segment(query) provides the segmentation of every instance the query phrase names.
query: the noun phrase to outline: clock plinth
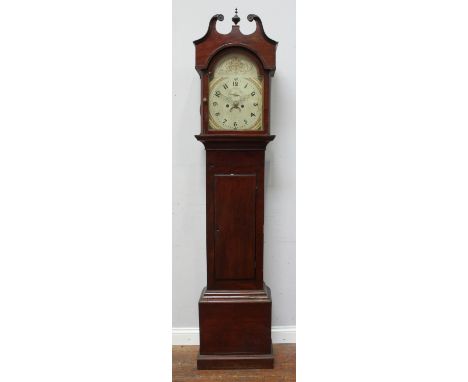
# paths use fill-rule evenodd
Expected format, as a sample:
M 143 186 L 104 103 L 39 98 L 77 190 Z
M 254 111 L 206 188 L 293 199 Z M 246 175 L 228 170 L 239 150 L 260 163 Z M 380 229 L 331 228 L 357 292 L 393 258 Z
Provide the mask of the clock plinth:
M 199 302 L 200 336 L 200 350 L 197 360 L 197 369 L 226 369 L 249 368 L 273 368 L 274 359 L 272 354 L 271 331 L 271 308 L 272 304 L 270 290 L 265 284 L 262 290 L 211 290 L 203 289 Z
M 264 284 L 263 275 L 264 176 L 266 145 L 276 137 L 270 134 L 269 123 L 270 99 L 270 80 L 275 70 L 275 53 L 277 43 L 266 36 L 260 18 L 255 15 L 249 15 L 247 20 L 257 22 L 256 32 L 244 36 L 236 24 L 230 34 L 219 34 L 216 30 L 215 23 L 224 19 L 223 15 L 216 15 L 211 19 L 208 31 L 204 37 L 194 42 L 196 47 L 196 68 L 201 78 L 201 134 L 195 137 L 204 144 L 206 152 L 206 232 L 207 254 L 207 286 L 203 289 L 199 302 L 200 350 L 197 361 L 197 369 L 273 368 L 274 358 L 272 353 L 271 330 L 272 300 L 270 289 Z M 237 24 L 240 19 L 236 16 L 233 20 Z

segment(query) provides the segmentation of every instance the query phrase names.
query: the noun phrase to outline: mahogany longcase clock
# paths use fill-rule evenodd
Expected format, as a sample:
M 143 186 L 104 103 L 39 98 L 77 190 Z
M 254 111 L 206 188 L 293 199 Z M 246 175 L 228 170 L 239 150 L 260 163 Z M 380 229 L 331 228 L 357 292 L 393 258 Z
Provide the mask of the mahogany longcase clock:
M 247 20 L 256 22 L 256 31 L 248 36 L 241 33 L 238 24 L 240 20 L 236 9 L 231 32 L 227 34 L 219 34 L 216 29 L 216 23 L 225 19 L 219 14 L 212 17 L 206 35 L 194 42 L 196 49 L 196 67 L 201 79 L 201 134 L 195 137 L 204 144 L 206 152 L 206 223 L 207 257 L 207 286 L 203 289 L 199 302 L 200 350 L 197 361 L 197 369 L 272 368 L 274 359 L 272 354 L 271 331 L 271 311 L 272 303 L 270 290 L 263 280 L 264 179 L 265 148 L 274 137 L 270 133 L 270 78 L 274 75 L 277 42 L 266 36 L 260 18 L 255 15 L 248 15 Z

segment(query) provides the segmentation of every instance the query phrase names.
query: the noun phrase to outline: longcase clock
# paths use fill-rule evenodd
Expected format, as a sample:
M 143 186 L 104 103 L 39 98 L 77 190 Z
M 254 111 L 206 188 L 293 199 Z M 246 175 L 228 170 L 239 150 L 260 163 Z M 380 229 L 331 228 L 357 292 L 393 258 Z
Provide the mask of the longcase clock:
M 274 137 L 270 132 L 270 80 L 274 73 L 277 42 L 266 36 L 260 18 L 255 15 L 248 15 L 247 20 L 256 22 L 255 33 L 244 35 L 237 24 L 241 20 L 235 11 L 231 33 L 221 35 L 216 29 L 216 22 L 225 19 L 219 14 L 212 17 L 206 35 L 194 42 L 196 49 L 196 67 L 201 79 L 201 134 L 195 137 L 204 144 L 206 152 L 206 233 L 207 255 L 207 285 L 202 291 L 199 303 L 200 347 L 197 363 L 198 369 L 272 368 L 274 360 L 271 339 L 271 312 L 272 302 L 270 288 L 263 282 L 264 178 L 265 147 Z

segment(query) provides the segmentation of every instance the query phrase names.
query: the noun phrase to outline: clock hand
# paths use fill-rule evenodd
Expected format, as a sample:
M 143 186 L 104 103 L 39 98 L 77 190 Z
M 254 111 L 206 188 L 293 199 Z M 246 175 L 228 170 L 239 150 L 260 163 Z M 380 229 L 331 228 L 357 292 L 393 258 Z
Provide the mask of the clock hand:
M 210 97 L 214 100 L 216 99 L 215 96 L 218 98 L 219 98 L 226 101 L 231 101 L 230 98 L 225 95 L 219 91 L 215 92 L 213 97 Z
M 222 99 L 230 102 L 231 101 L 229 97 L 223 94 L 221 94 L 221 97 Z
M 244 101 L 248 99 L 250 95 L 250 94 L 246 95 L 245 95 L 241 97 L 240 97 L 239 101 Z

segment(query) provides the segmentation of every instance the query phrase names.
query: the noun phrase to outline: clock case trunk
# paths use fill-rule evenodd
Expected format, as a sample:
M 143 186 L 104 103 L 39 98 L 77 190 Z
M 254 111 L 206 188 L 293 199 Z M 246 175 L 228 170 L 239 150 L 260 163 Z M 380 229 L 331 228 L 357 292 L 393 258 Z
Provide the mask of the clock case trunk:
M 204 37 L 194 42 L 196 49 L 196 68 L 201 78 L 201 134 L 195 137 L 204 144 L 206 152 L 206 213 L 207 285 L 202 291 L 199 301 L 200 350 L 197 360 L 197 369 L 273 368 L 274 361 L 271 338 L 271 322 L 272 302 L 270 288 L 263 282 L 264 176 L 266 145 L 274 139 L 269 130 L 270 81 L 275 69 L 275 52 L 277 43 L 266 36 L 258 16 L 248 15 L 249 21 L 256 21 L 257 27 L 253 34 L 243 35 L 235 24 L 230 34 L 219 34 L 214 25 L 224 17 L 216 15 L 211 19 L 208 31 Z M 263 106 L 263 129 L 259 131 L 213 131 L 208 129 L 208 88 L 210 71 L 217 59 L 227 52 L 235 49 L 244 51 L 256 59 L 264 77 Z

